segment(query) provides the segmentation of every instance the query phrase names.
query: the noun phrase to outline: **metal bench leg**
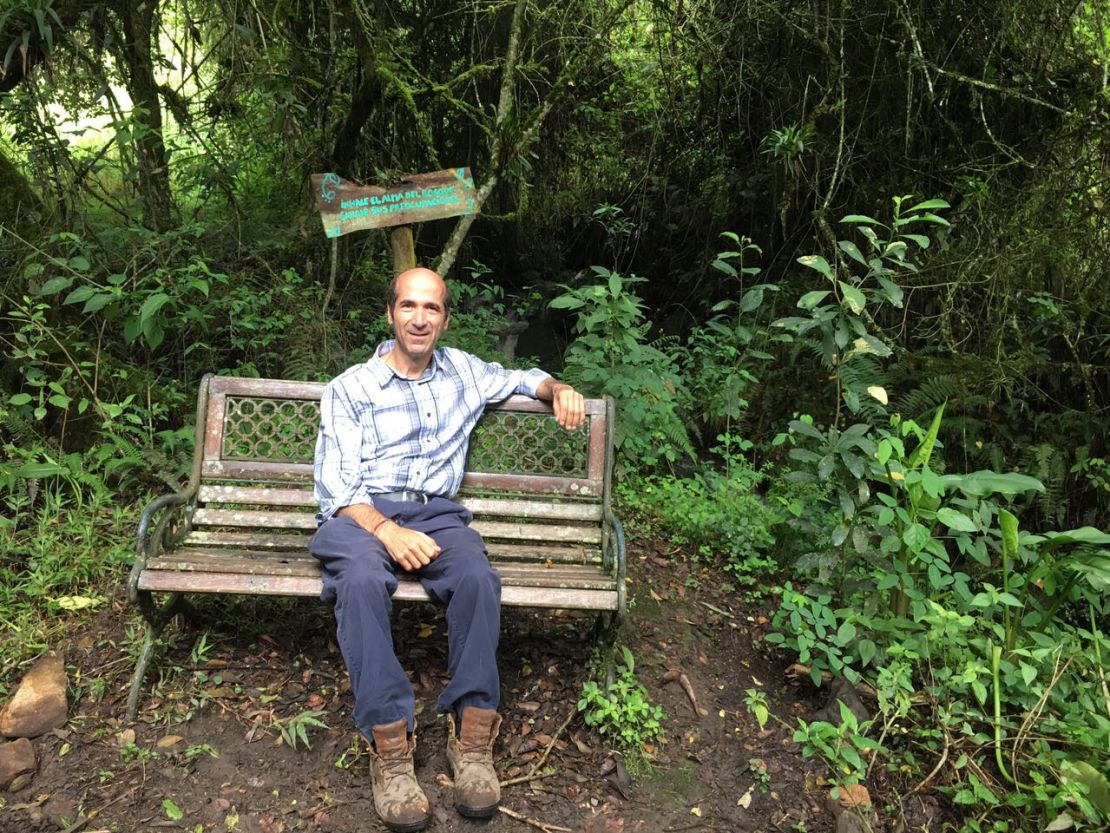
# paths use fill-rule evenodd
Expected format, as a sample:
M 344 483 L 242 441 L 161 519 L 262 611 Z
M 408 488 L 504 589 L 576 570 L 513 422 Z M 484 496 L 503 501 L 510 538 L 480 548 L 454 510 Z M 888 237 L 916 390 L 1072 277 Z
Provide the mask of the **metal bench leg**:
M 126 715 L 128 720 L 135 720 L 137 715 L 139 695 L 146 671 L 154 652 L 155 645 L 165 625 L 184 606 L 184 597 L 179 593 L 172 594 L 160 609 L 155 605 L 149 593 L 145 593 L 140 596 L 139 603 L 147 623 L 146 633 L 139 654 L 131 681 L 127 703 Z
M 592 630 L 592 637 L 594 641 L 600 644 L 605 656 L 605 682 L 607 691 L 611 689 L 615 681 L 615 672 L 617 649 L 616 639 L 620 629 L 621 619 L 619 611 L 605 611 L 598 614 Z

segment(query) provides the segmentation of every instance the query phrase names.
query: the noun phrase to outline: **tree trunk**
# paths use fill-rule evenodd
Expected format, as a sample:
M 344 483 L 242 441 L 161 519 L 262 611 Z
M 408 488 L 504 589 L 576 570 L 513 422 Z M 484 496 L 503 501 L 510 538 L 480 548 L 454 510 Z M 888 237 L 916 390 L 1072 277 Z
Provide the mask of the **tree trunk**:
M 134 117 L 139 127 L 134 144 L 137 157 L 137 174 L 144 226 L 164 232 L 173 226 L 173 202 L 170 190 L 168 157 L 164 143 L 161 104 L 153 69 L 152 52 L 157 36 L 157 0 L 120 0 L 117 9 L 123 35 L 122 54 L 127 85 L 134 107 Z
M 22 173 L 3 152 L 0 152 L 0 227 L 12 230 L 21 237 L 34 236 L 42 227 L 42 220 L 46 212 L 41 202 Z

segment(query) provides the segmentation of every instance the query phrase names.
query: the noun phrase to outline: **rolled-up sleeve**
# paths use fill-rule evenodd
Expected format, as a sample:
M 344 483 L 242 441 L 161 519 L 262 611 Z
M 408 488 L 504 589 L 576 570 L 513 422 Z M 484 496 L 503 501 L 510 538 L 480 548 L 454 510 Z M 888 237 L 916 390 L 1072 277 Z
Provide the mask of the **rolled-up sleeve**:
M 314 495 L 319 504 L 318 522 L 323 523 L 340 508 L 357 503 L 372 503 L 370 495 L 362 484 L 361 467 L 364 439 L 360 424 L 353 412 L 349 399 L 336 384 L 329 384 L 325 389 L 320 406 L 321 421 L 316 445 L 314 465 Z
M 522 394 L 536 399 L 538 387 L 551 375 L 541 369 L 535 368 L 528 370 L 508 370 L 498 363 L 488 363 L 471 356 L 475 365 L 474 372 L 484 399 L 488 403 L 500 402 L 514 394 Z

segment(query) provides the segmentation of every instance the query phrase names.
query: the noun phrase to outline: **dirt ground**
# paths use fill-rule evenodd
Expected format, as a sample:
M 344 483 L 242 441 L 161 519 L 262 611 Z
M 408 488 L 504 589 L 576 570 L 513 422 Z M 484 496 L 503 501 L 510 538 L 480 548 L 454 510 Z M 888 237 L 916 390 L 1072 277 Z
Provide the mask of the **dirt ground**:
M 652 768 L 630 775 L 576 711 L 577 696 L 591 672 L 590 615 L 505 609 L 501 655 L 504 726 L 494 751 L 504 780 L 521 779 L 504 788 L 503 811 L 485 824 L 461 819 L 451 806 L 445 755 L 446 719 L 434 714 L 435 699 L 444 682 L 445 646 L 443 616 L 431 605 L 398 605 L 394 622 L 398 651 L 417 689 L 418 727 L 417 773 L 434 805 L 433 831 L 562 829 L 587 833 L 717 831 L 829 831 L 835 824 L 824 804 L 823 765 L 803 758 L 788 729 L 772 720 L 762 733 L 743 703 L 746 689 L 762 689 L 773 712 L 792 726 L 822 704 L 808 681 L 787 679 L 784 664 L 762 640 L 763 610 L 730 591 L 723 576 L 689 562 L 657 541 L 633 538 L 629 545 L 630 594 L 635 600 L 619 638 L 636 656 L 638 676 L 665 711 L 666 741 L 655 748 Z M 34 741 L 41 768 L 28 787 L 5 797 L 0 819 L 2 833 L 185 831 L 192 833 L 359 832 L 385 830 L 372 810 L 367 761 L 350 723 L 351 699 L 328 607 L 310 600 L 206 600 L 198 608 L 205 619 L 174 630 L 158 667 L 148 675 L 138 721 L 130 725 L 123 716 L 137 619 L 121 598 L 64 647 L 71 682 L 71 719 L 65 728 Z M 319 709 L 322 727 L 304 726 L 309 746 L 284 743 L 273 721 Z M 686 674 L 702 715 L 678 682 L 663 682 L 669 670 Z

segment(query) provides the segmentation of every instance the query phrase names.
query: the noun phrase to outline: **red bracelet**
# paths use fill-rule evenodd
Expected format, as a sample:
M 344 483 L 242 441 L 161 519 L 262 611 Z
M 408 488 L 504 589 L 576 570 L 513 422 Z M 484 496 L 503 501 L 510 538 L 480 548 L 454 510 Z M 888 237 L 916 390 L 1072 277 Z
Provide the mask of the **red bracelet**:
M 377 522 L 370 531 L 374 535 L 376 536 L 378 530 L 382 525 L 391 519 L 383 516 L 382 519 Z

